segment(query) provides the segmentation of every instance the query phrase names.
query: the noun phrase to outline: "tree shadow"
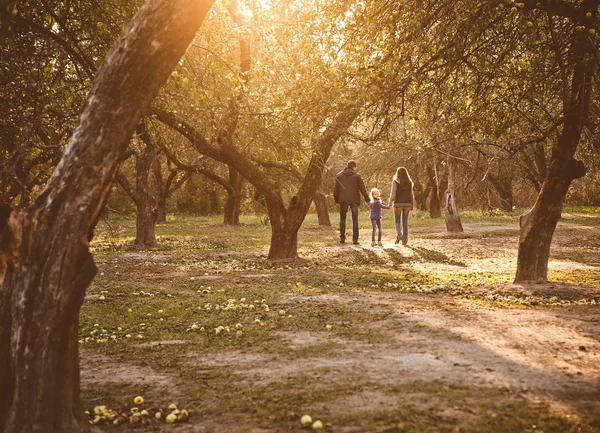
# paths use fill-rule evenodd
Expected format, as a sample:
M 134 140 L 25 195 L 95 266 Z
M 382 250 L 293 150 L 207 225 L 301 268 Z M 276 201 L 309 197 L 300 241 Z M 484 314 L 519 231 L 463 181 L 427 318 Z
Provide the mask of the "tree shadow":
M 463 329 L 465 320 L 469 322 L 468 315 L 457 318 L 423 317 L 419 311 L 414 315 L 407 312 L 394 312 L 383 319 L 382 327 L 397 331 L 398 347 L 386 349 L 385 354 L 377 353 L 367 354 L 372 361 L 368 367 L 376 375 L 390 377 L 390 366 L 384 363 L 382 371 L 377 372 L 382 360 L 392 362 L 396 370 L 407 375 L 414 371 L 416 377 L 425 375 L 424 381 L 446 380 L 450 383 L 462 383 L 473 389 L 487 390 L 494 389 L 510 389 L 517 392 L 524 398 L 524 394 L 530 394 L 526 401 L 534 401 L 541 396 L 548 396 L 569 406 L 581 415 L 583 422 L 595 429 L 582 431 L 593 431 L 600 426 L 600 416 L 595 409 L 600 397 L 600 382 L 586 373 L 574 372 L 572 368 L 579 369 L 576 363 L 567 371 L 559 358 L 538 366 L 537 360 L 541 358 L 551 359 L 548 352 L 532 336 L 531 344 L 518 338 L 522 327 L 530 326 L 515 320 L 516 325 L 508 326 L 504 338 L 509 338 L 512 333 L 516 338 L 511 347 L 513 354 L 500 351 L 504 343 L 485 345 L 486 337 L 479 341 L 466 334 L 456 332 L 452 329 L 457 322 Z M 589 320 L 589 312 L 586 326 L 578 328 L 578 335 L 597 340 L 598 325 Z M 491 336 L 498 324 L 494 319 L 473 326 L 484 326 Z M 566 359 L 571 356 L 562 347 L 559 355 Z M 558 337 L 552 342 L 557 346 L 566 344 Z M 579 346 L 579 353 L 589 352 L 589 347 Z M 434 341 L 429 347 L 423 344 L 423 340 Z M 555 432 L 569 431 L 559 426 L 557 430 L 548 430 Z M 472 313 L 476 323 L 479 313 Z M 540 351 L 532 357 L 530 352 Z M 535 331 L 539 328 L 533 325 L 531 329 Z M 488 431 L 513 431 L 504 429 Z M 547 338 L 543 331 L 539 336 Z M 581 320 L 574 314 L 573 319 Z
M 353 260 L 357 264 L 367 265 L 368 264 L 375 264 L 382 265 L 385 263 L 385 259 L 380 255 L 371 249 L 367 248 L 360 249 L 350 249 L 347 253 Z
M 423 260 L 438 263 L 446 264 L 450 265 L 464 267 L 468 265 L 463 262 L 454 260 L 449 257 L 445 254 L 441 252 L 429 249 L 422 247 L 410 246 L 406 246 L 411 249 L 412 249 L 416 256 Z
M 562 282 L 547 281 L 545 282 L 523 282 L 508 284 L 504 290 L 505 293 L 516 297 L 523 296 L 535 296 L 545 298 L 550 298 L 554 297 L 558 300 L 567 300 L 572 301 L 584 298 L 596 299 L 600 300 L 600 292 L 597 287 L 585 286 Z
M 406 255 L 402 254 L 395 248 L 387 248 L 383 250 L 388 256 L 391 261 L 395 264 L 406 264 L 411 263 L 417 261 L 417 257 L 414 255 Z

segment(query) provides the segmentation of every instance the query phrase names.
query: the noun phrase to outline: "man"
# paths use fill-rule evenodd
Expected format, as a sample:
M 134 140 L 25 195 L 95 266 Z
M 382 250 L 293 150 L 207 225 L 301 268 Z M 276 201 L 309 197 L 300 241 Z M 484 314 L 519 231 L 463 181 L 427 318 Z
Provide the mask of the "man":
M 358 215 L 360 200 L 360 193 L 363 196 L 368 206 L 370 200 L 363 181 L 360 175 L 356 170 L 357 164 L 355 161 L 351 160 L 347 162 L 347 167 L 336 175 L 336 179 L 334 191 L 334 199 L 340 206 L 340 243 L 344 245 L 346 236 L 346 217 L 348 208 L 351 209 L 353 228 L 353 244 L 358 245 L 359 228 Z

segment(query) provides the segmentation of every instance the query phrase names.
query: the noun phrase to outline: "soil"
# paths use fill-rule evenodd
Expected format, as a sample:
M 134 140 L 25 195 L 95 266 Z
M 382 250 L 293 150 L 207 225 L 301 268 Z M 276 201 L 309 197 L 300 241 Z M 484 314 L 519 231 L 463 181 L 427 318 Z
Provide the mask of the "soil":
M 173 367 L 158 371 L 155 362 L 141 362 L 130 354 L 104 354 L 92 349 L 81 350 L 82 388 L 92 396 L 94 388 L 121 383 L 143 383 L 150 394 L 195 402 L 200 408 L 196 424 L 176 427 L 179 432 L 275 432 L 299 429 L 298 418 L 304 413 L 322 414 L 336 422 L 326 428 L 334 432 L 535 431 L 535 427 L 480 427 L 479 423 L 507 426 L 511 413 L 525 406 L 541 413 L 539 421 L 555 413 L 568 424 L 547 424 L 545 432 L 562 432 L 566 425 L 573 431 L 600 432 L 600 292 L 597 236 L 590 243 L 571 233 L 557 233 L 549 269 L 567 277 L 562 281 L 513 285 L 509 279 L 515 268 L 517 225 L 498 223 L 465 224 L 465 236 L 449 241 L 441 228 L 414 229 L 408 247 L 396 246 L 388 236 L 382 247 L 336 245 L 334 232 L 328 242 L 306 247 L 312 256 L 301 263 L 304 267 L 316 263 L 308 272 L 291 269 L 279 274 L 269 267 L 254 270 L 203 276 L 203 268 L 162 269 L 161 263 L 177 259 L 177 255 L 126 252 L 119 258 L 134 266 L 136 261 L 154 261 L 158 268 L 149 270 L 148 283 L 153 281 L 176 296 L 194 297 L 195 290 L 164 284 L 165 279 L 194 277 L 198 284 L 207 281 L 226 290 L 247 290 L 249 299 L 259 299 L 272 290 L 277 299 L 273 315 L 262 314 L 268 339 L 210 346 L 212 336 L 202 344 L 175 334 L 142 343 L 137 350 L 175 350 Z M 390 272 L 435 275 L 438 280 L 428 290 L 397 292 L 378 281 Z M 466 291 L 436 290 L 463 275 L 476 281 Z M 352 272 L 365 273 L 375 284 L 337 286 L 336 282 L 357 277 Z M 586 236 L 594 236 L 598 225 L 562 224 L 565 230 L 582 230 Z M 290 319 L 290 325 L 280 325 L 277 309 L 293 312 L 297 319 Z M 510 299 L 542 299 L 541 305 L 518 305 Z M 477 283 L 481 275 L 492 275 L 490 284 Z M 389 423 L 382 414 L 401 413 L 402 423 L 390 415 Z M 89 293 L 86 302 L 98 302 L 97 293 Z M 346 256 L 365 264 L 341 262 Z M 297 282 L 298 290 L 290 290 L 290 282 Z M 245 324 L 244 332 L 251 336 L 250 324 Z M 208 297 L 195 303 L 205 305 Z M 333 281 L 321 281 L 329 274 Z

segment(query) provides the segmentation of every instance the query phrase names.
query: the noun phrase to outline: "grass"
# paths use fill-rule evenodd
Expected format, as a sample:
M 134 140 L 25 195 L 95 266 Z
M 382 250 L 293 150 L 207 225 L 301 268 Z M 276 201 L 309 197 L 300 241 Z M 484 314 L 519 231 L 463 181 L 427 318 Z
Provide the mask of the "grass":
M 449 331 L 412 316 L 393 313 L 386 302 L 400 302 L 399 309 L 416 308 L 423 314 L 460 307 L 455 314 L 481 308 L 535 309 L 542 311 L 565 308 L 597 309 L 600 302 L 600 273 L 596 259 L 600 241 L 596 232 L 600 217 L 596 210 L 568 208 L 555 234 L 562 242 L 552 245 L 550 277 L 552 284 L 513 287 L 518 217 L 511 214 L 487 215 L 477 212 L 462 212 L 467 237 L 446 239 L 442 221 L 417 212 L 411 219 L 411 248 L 395 247 L 390 217 L 384 221 L 385 250 L 339 248 L 335 227 L 318 227 L 315 215 L 309 215 L 299 235 L 299 261 L 282 263 L 266 260 L 270 231 L 257 216 L 244 216 L 240 227 L 222 227 L 219 217 L 172 216 L 157 228 L 158 245 L 148 251 L 131 248 L 136 220 L 120 217 L 101 222 L 91 247 L 100 270 L 81 310 L 80 335 L 84 366 L 99 356 L 110 364 L 131 369 L 148 378 L 161 374 L 173 381 L 173 389 L 124 379 L 100 381 L 84 388 L 83 401 L 90 408 L 99 403 L 121 407 L 142 392 L 147 400 L 166 405 L 175 398 L 192 410 L 191 422 L 207 431 L 300 430 L 298 420 L 305 411 L 323 419 L 327 430 L 349 432 L 595 432 L 599 422 L 592 409 L 582 408 L 564 414 L 544 400 L 525 398 L 518 389 L 431 378 L 379 383 L 352 361 L 354 354 L 379 348 L 394 347 L 432 338 L 444 340 Z M 372 405 L 368 398 L 355 403 L 359 395 L 371 396 L 382 404 Z M 364 216 L 361 221 L 363 240 L 370 229 Z

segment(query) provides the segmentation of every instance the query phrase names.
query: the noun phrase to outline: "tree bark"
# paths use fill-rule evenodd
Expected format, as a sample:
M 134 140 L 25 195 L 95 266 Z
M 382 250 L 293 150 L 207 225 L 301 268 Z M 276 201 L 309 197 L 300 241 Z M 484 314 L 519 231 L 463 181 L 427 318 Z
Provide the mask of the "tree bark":
M 240 210 L 241 202 L 243 198 L 243 186 L 244 180 L 237 170 L 230 166 L 228 167 L 229 173 L 229 184 L 232 188 L 226 189 L 227 197 L 224 208 L 224 216 L 223 225 L 239 225 Z
M 170 181 L 170 175 L 166 183 L 164 180 L 162 174 L 162 164 L 160 158 L 156 158 L 153 167 L 153 173 L 156 187 L 155 189 L 156 199 L 155 204 L 156 212 L 157 224 L 166 223 L 166 204 L 168 192 Z
M 315 192 L 314 201 L 317 213 L 318 221 L 319 226 L 331 226 L 331 223 L 329 215 L 329 210 L 327 204 L 327 200 L 325 194 L 320 190 Z
M 563 106 L 564 124 L 556 146 L 553 148 L 546 176 L 536 202 L 531 210 L 520 218 L 520 235 L 515 282 L 539 280 L 547 280 L 549 254 L 553 234 L 561 214 L 563 200 L 572 181 L 585 175 L 585 167 L 583 162 L 573 159 L 589 112 L 593 80 L 598 62 L 598 54 L 591 39 L 586 32 L 574 30 L 572 45 L 573 71 L 569 89 L 564 89 L 568 95 Z M 597 15 L 597 7 L 594 1 L 584 0 L 579 17 L 574 20 L 576 25 L 586 25 L 585 18 L 586 11 Z
M 487 177 L 492 185 L 495 189 L 499 196 L 502 209 L 507 212 L 512 212 L 513 203 L 512 182 L 512 177 L 502 173 L 498 176 L 493 175 L 492 173 L 488 173 Z
M 431 218 L 437 218 L 441 217 L 441 201 L 439 195 L 438 182 L 433 168 L 427 165 L 427 169 L 431 186 L 431 197 L 429 205 L 429 212 Z
M 431 184 L 429 181 L 426 188 L 423 188 L 423 186 L 418 178 L 413 179 L 414 183 L 414 197 L 417 210 L 426 210 L 426 205 L 427 199 L 431 188 Z
M 294 259 L 298 258 L 297 247 L 297 239 L 298 231 L 300 226 L 296 227 L 290 223 L 290 219 L 285 220 L 287 211 L 284 206 L 282 200 L 279 198 L 275 201 L 267 199 L 266 202 L 272 233 L 268 257 L 269 259 L 276 260 Z
M 136 198 L 135 202 L 137 207 L 136 218 L 136 237 L 134 241 L 134 245 L 142 247 L 151 247 L 156 245 L 156 238 L 155 229 L 157 221 L 157 212 L 154 206 L 155 199 L 151 194 L 149 185 L 150 171 L 153 164 L 159 153 L 159 149 L 150 139 L 146 124 L 142 121 L 138 127 L 137 132 L 140 138 L 146 145 L 145 149 L 137 155 L 136 162 Z
M 3 263 L 2 286 L 0 293 L 0 433 L 52 433 L 96 431 L 84 418 L 79 389 L 78 326 L 80 309 L 86 290 L 97 271 L 87 245 L 107 199 L 122 155 L 138 122 L 190 43 L 213 1 L 185 0 L 149 0 L 140 10 L 111 49 L 92 84 L 89 97 L 82 111 L 79 122 L 69 141 L 67 149 L 46 187 L 29 208 L 21 213 L 13 212 L 0 228 L 0 233 L 10 232 L 10 245 L 3 245 L 0 259 Z
M 563 200 L 573 179 L 585 176 L 585 167 L 581 161 L 573 159 L 566 161 L 552 161 L 548 175 L 542 186 L 540 193 L 532 209 L 520 217 L 520 235 L 515 282 L 547 280 L 549 255 L 553 234 L 561 215 Z

